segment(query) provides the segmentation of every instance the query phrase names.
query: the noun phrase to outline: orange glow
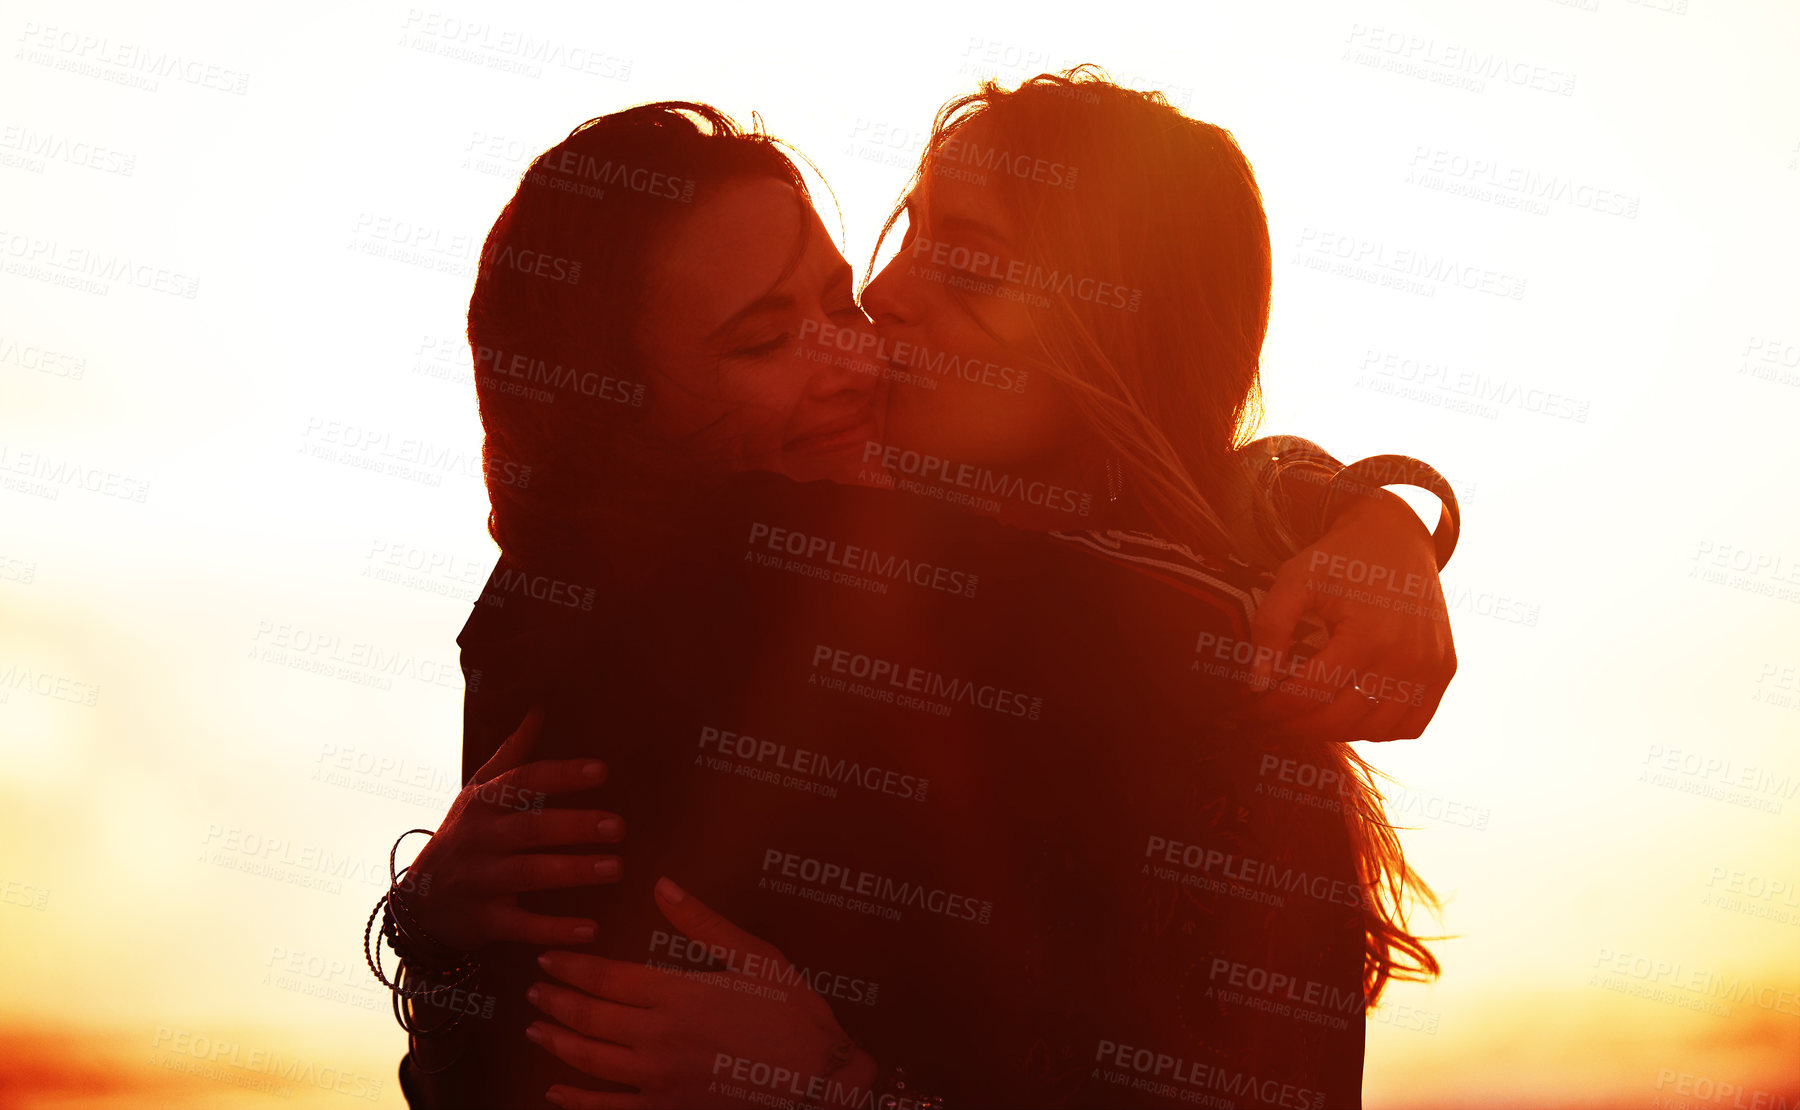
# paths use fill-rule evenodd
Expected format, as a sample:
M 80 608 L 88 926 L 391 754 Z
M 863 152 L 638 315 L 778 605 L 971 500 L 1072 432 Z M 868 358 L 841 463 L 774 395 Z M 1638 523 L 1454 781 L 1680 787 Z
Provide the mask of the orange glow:
M 1458 487 L 1464 536 L 1445 576 L 1460 672 L 1423 739 L 1358 749 L 1395 780 L 1388 799 L 1413 864 L 1444 898 L 1437 984 L 1393 983 L 1369 1026 L 1364 1100 L 1384 1110 L 1458 1106 L 1800 1107 L 1800 541 L 1793 490 L 1800 405 L 1800 68 L 1800 5 L 1709 0 L 1527 0 L 1510 5 L 1169 4 L 1020 11 L 969 3 L 775 10 L 648 5 L 490 6 L 491 24 L 598 53 L 601 69 L 518 72 L 495 50 L 464 57 L 405 6 L 337 4 L 285 12 L 107 2 L 17 14 L 0 98 L 0 753 L 0 1108 L 404 1106 L 394 1073 L 406 1041 L 362 961 L 360 930 L 387 883 L 387 848 L 403 829 L 435 825 L 458 788 L 462 689 L 454 639 L 492 562 L 464 318 L 478 244 L 530 158 L 591 116 L 660 97 L 704 100 L 768 126 L 814 159 L 843 207 L 844 252 L 860 273 L 939 104 L 989 73 L 1009 80 L 1088 59 L 1232 131 L 1255 167 L 1271 221 L 1276 271 L 1262 432 L 1304 434 L 1347 460 L 1394 450 L 1431 461 Z M 88 290 L 45 261 L 72 253 L 119 267 Z M 128 60 L 164 52 L 200 66 L 159 74 Z

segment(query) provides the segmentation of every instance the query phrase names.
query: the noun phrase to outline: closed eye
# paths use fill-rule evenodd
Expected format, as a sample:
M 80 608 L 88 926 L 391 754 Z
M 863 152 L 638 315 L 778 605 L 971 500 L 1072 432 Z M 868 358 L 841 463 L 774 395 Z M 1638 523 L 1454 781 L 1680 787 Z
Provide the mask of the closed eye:
M 765 357 L 774 353 L 789 343 L 792 337 L 792 333 L 784 332 L 765 342 L 747 347 L 740 348 L 731 352 L 731 357 L 737 358 L 754 359 Z

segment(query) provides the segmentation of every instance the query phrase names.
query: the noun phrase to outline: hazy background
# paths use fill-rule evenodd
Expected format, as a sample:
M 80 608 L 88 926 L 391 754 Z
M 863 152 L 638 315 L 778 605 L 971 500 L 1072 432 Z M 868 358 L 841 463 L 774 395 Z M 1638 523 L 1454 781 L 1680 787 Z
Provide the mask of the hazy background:
M 528 160 L 584 119 L 655 98 L 701 99 L 768 124 L 816 160 L 841 201 L 849 257 L 860 267 L 940 102 L 990 73 L 1009 81 L 1086 60 L 1233 131 L 1260 175 L 1277 255 L 1265 430 L 1305 433 L 1347 458 L 1398 450 L 1431 460 L 1462 492 L 1465 536 L 1446 577 L 1462 670 L 1424 739 L 1377 748 L 1413 861 L 1447 898 L 1440 984 L 1396 987 L 1370 1026 L 1366 1092 L 1370 1107 L 1479 1105 L 1748 1106 L 1800 1095 L 1800 530 L 1795 511 L 1800 458 L 1800 7 L 1724 0 L 993 5 L 963 2 L 899 6 L 318 4 L 271 10 L 243 4 L 7 3 L 0 7 L 0 993 L 0 1104 L 23 1106 L 402 1106 L 394 1071 L 405 1041 L 361 959 L 359 930 L 386 883 L 386 848 L 403 828 L 434 824 L 456 788 L 461 688 L 453 640 L 490 565 L 472 379 L 460 337 L 476 249 Z M 1518 299 L 1427 280 L 1399 289 L 1367 281 L 1408 250 L 1487 272 Z

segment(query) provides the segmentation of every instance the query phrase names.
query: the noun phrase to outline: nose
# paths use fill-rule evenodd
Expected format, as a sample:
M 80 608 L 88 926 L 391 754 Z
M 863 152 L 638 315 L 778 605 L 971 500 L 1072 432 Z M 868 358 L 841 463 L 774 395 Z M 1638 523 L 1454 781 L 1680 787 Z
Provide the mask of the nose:
M 920 319 L 924 302 L 920 294 L 920 282 L 906 273 L 908 252 L 903 249 L 895 254 L 863 291 L 862 308 L 878 327 L 915 325 Z

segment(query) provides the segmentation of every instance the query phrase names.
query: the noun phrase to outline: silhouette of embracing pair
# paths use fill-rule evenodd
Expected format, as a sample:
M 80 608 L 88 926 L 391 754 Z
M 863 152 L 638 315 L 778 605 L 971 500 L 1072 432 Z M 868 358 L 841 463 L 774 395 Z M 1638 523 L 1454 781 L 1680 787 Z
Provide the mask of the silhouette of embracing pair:
M 859 285 L 816 213 L 805 178 L 783 144 L 698 103 L 653 103 L 590 120 L 535 160 L 488 236 L 468 316 L 498 563 L 459 640 L 467 682 L 462 795 L 380 906 L 401 1022 L 412 1032 L 400 1079 L 413 1107 L 643 1107 L 1358 1106 L 1366 1010 L 1391 978 L 1435 976 L 1438 963 L 1406 925 L 1404 901 L 1430 895 L 1406 865 L 1368 768 L 1348 742 L 1419 737 L 1456 669 L 1436 579 L 1459 523 L 1449 488 L 1426 464 L 1392 455 L 1348 466 L 1296 436 L 1252 440 L 1272 285 L 1268 227 L 1251 166 L 1229 133 L 1084 68 L 981 89 L 946 104 L 882 236 L 903 235 L 889 262 Z M 1435 536 L 1385 485 L 1431 488 L 1446 504 Z M 1349 565 L 1410 586 L 1407 607 L 1346 586 Z

